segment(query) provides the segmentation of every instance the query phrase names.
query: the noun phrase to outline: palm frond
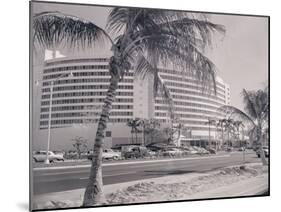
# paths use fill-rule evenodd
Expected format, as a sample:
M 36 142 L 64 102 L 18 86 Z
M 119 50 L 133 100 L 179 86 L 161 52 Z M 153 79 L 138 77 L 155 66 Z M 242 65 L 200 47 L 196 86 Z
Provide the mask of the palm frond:
M 259 118 L 259 114 L 256 107 L 257 105 L 255 103 L 255 99 L 254 99 L 255 97 L 253 92 L 248 92 L 247 90 L 243 89 L 242 92 L 243 99 L 245 106 L 245 110 L 253 119 L 257 119 Z
M 216 32 L 225 34 L 225 27 L 222 25 L 212 23 L 207 20 L 202 20 L 187 18 L 184 18 L 176 20 L 160 24 L 160 28 L 165 30 L 177 36 L 181 36 L 186 38 L 187 39 L 185 40 L 192 39 L 195 44 L 196 42 L 197 47 L 201 46 L 202 51 L 207 45 L 211 46 L 212 42 L 212 34 Z
M 118 7 L 112 9 L 107 20 L 107 24 L 106 27 L 109 32 L 109 33 L 113 33 L 116 34 L 123 30 L 135 31 L 138 30 L 142 29 L 145 27 L 156 27 L 160 22 L 165 20 L 166 21 L 170 16 L 171 18 L 171 14 L 175 15 L 175 12 L 168 11 L 156 9 L 152 9 L 130 8 L 126 8 Z
M 128 18 L 129 11 L 128 8 L 116 7 L 117 8 L 113 8 L 109 14 L 107 21 L 106 29 L 107 29 L 109 33 L 116 33 L 116 34 L 120 32 L 125 28 Z
M 203 85 L 204 89 L 209 88 L 213 88 L 215 95 L 216 93 L 216 71 L 217 69 L 213 62 L 203 55 L 203 54 L 196 45 L 196 41 L 192 41 L 192 39 L 186 40 L 186 38 L 179 35 L 175 35 L 169 32 L 160 31 L 152 30 L 142 34 L 140 33 L 135 33 L 135 39 L 128 44 L 123 52 L 123 54 L 133 55 L 136 50 L 140 49 L 145 50 L 153 57 L 158 57 L 158 65 L 169 66 L 181 71 L 183 75 L 188 74 L 195 76 Z
M 252 126 L 256 126 L 255 119 L 254 119 L 248 115 L 244 112 L 233 106 L 225 105 L 223 106 L 222 106 L 217 110 L 223 112 L 230 114 L 230 118 L 231 117 L 236 120 L 240 120 L 244 122 L 245 123 L 250 124 Z
M 258 110 L 258 111 L 260 114 L 260 116 L 263 116 L 268 114 L 269 108 L 269 98 L 267 88 L 263 89 L 261 89 L 256 92 L 256 102 Z
M 174 107 L 172 97 L 170 93 L 169 89 L 159 75 L 160 70 L 155 65 L 156 61 L 152 61 L 148 59 L 142 54 L 137 57 L 138 59 L 135 64 L 136 64 L 134 68 L 136 72 L 134 72 L 136 77 L 140 77 L 143 79 L 151 76 L 153 79 L 153 89 L 154 97 L 159 96 L 159 95 L 165 99 L 169 105 L 168 110 L 172 113 Z
M 85 48 L 86 46 L 90 47 L 98 41 L 103 42 L 108 41 L 112 43 L 111 39 L 105 31 L 101 28 L 91 22 L 71 15 L 67 15 L 62 13 L 56 12 L 43 12 L 35 15 L 33 21 L 33 36 L 34 42 L 38 42 L 42 46 L 49 48 L 59 45 L 63 42 L 70 47 L 80 47 Z
M 217 68 L 210 60 L 191 43 L 185 43 L 178 37 L 175 38 L 173 35 L 157 35 L 153 34 L 155 35 L 147 36 L 138 46 L 137 42 L 128 55 L 132 55 L 135 50 L 140 49 L 145 49 L 150 56 L 149 57 L 150 59 L 157 58 L 158 62 L 157 66 L 171 67 L 171 66 L 181 72 L 183 76 L 188 75 L 193 76 L 199 80 L 202 84 L 203 89 L 210 88 L 208 89 L 213 90 L 216 95 L 216 72 Z

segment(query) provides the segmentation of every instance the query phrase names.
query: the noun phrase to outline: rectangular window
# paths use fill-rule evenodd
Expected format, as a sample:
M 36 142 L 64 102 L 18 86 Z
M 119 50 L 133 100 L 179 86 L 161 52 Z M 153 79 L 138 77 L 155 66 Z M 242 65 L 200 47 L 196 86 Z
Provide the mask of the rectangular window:
M 106 131 L 106 137 L 111 137 L 111 131 Z

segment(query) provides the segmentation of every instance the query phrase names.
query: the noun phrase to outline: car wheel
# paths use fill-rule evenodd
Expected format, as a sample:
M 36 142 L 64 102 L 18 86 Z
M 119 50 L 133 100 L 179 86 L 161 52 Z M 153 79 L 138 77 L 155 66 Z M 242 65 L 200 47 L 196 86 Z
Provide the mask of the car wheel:
M 256 155 L 258 156 L 259 159 L 260 157 L 260 155 Z
M 114 160 L 118 160 L 118 156 L 114 156 L 113 159 Z

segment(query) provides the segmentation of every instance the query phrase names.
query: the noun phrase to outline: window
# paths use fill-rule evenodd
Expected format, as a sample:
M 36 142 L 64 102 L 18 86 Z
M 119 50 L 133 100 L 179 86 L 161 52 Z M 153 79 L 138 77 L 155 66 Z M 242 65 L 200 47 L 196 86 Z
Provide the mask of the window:
M 111 137 L 111 131 L 106 131 L 106 137 Z

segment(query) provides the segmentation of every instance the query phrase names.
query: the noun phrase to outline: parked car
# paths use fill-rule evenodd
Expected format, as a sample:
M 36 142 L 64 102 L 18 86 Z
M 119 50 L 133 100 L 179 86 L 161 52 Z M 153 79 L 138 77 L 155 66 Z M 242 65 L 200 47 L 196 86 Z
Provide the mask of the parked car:
M 169 148 L 164 150 L 163 151 L 163 156 L 174 156 L 172 157 L 177 156 L 181 156 L 183 153 L 183 151 L 179 149 L 175 148 Z
M 204 148 L 203 147 L 193 146 L 193 150 L 194 149 L 198 152 L 196 154 L 202 155 L 203 154 L 210 154 L 210 152 Z
M 233 147 L 227 147 L 226 150 L 228 152 L 232 152 L 233 151 Z
M 154 151 L 152 151 L 148 149 L 148 153 L 147 151 L 148 155 L 146 155 L 150 157 L 154 157 L 158 154 Z
M 239 150 L 237 151 L 245 151 L 245 147 L 241 147 L 237 149 Z
M 265 157 L 269 157 L 269 151 L 268 146 L 263 146 L 262 148 L 264 152 L 265 156 Z M 256 153 L 259 158 L 261 157 L 261 153 L 260 149 L 258 149 L 257 148 Z
M 53 151 L 54 154 L 59 155 L 63 155 L 64 157 L 65 153 L 64 151 Z
M 133 147 L 129 149 L 128 150 L 123 152 L 123 154 L 126 159 L 131 158 L 142 158 L 147 156 L 151 156 L 149 155 L 153 153 L 150 153 L 150 152 L 146 147 L 142 146 L 137 146 Z
M 111 149 L 104 149 L 103 151 L 102 158 L 107 160 L 110 159 L 117 160 L 121 158 L 121 153 L 116 151 L 116 152 Z
M 42 162 L 46 161 L 47 157 L 47 151 L 36 151 L 35 153 L 34 151 L 33 158 L 34 162 Z M 64 161 L 64 159 L 63 154 L 55 154 L 54 152 L 50 151 L 48 153 L 48 158 L 51 163 L 54 162 L 60 161 Z
M 211 154 L 216 154 L 218 152 L 213 148 L 208 148 L 207 151 Z
M 185 155 L 196 154 L 199 152 L 191 146 L 187 147 L 184 147 L 183 150 Z
M 103 149 L 102 158 L 104 160 L 117 160 L 121 158 L 121 154 L 120 152 L 116 152 L 111 149 Z M 90 151 L 88 155 L 88 159 L 91 160 L 92 160 L 93 156 L 93 151 Z

